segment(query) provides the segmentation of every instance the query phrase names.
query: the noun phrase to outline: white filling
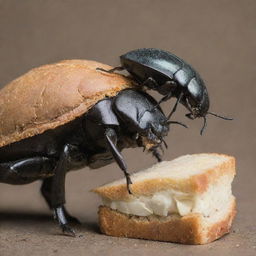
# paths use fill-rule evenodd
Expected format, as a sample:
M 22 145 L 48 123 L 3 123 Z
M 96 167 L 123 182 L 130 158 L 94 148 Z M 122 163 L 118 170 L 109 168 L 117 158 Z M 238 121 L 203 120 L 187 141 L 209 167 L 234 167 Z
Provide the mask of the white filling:
M 231 183 L 232 179 L 228 176 L 222 176 L 218 183 L 213 185 L 209 185 L 208 189 L 203 193 L 199 194 L 185 193 L 175 190 L 171 189 L 157 192 L 151 196 L 133 196 L 132 200 L 126 201 L 112 201 L 103 197 L 103 204 L 115 210 L 117 210 L 123 213 L 140 216 L 148 216 L 152 214 L 162 216 L 167 216 L 170 214 L 179 214 L 180 216 L 184 216 L 190 213 L 199 213 L 206 217 L 213 215 L 221 211 L 228 206 L 230 201 L 232 197 L 231 187 Z

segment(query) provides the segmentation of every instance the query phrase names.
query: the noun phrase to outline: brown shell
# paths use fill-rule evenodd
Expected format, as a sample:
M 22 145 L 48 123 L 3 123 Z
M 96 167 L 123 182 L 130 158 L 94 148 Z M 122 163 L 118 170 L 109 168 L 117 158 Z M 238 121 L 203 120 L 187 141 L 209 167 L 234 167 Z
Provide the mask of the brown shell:
M 60 126 L 80 116 L 96 103 L 107 96 L 115 96 L 120 90 L 134 86 L 128 78 L 118 74 L 110 74 L 96 70 L 97 66 L 108 70 L 113 67 L 93 61 L 83 60 L 66 60 L 54 64 L 46 65 L 33 69 L 8 84 L 0 90 L 0 147 L 42 133 L 47 130 Z

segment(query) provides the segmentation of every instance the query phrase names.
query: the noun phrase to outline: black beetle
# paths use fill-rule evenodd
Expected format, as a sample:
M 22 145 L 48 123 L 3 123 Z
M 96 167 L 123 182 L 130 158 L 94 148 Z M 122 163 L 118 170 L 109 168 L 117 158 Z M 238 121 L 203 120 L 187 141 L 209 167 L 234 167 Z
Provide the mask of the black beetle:
M 107 97 L 97 103 L 87 112 L 83 115 L 68 123 L 40 134 L 13 143 L 0 148 L 0 182 L 11 184 L 27 184 L 39 179 L 43 180 L 41 191 L 50 208 L 54 210 L 54 215 L 65 234 L 74 235 L 74 231 L 68 224 L 68 220 L 75 219 L 69 216 L 64 206 L 65 202 L 65 178 L 67 171 L 88 165 L 92 168 L 97 168 L 108 164 L 115 160 L 124 173 L 127 181 L 127 188 L 130 194 L 129 185 L 131 182 L 124 159 L 120 152 L 122 149 L 130 147 L 146 147 L 148 143 L 152 145 L 149 149 L 158 160 L 161 161 L 161 156 L 157 149 L 164 141 L 163 137 L 167 135 L 170 123 L 162 111 L 160 107 L 154 107 L 157 103 L 152 97 L 144 92 L 138 91 L 134 89 L 121 90 L 115 97 Z
M 209 114 L 227 120 L 233 120 L 230 118 L 224 117 L 208 111 L 209 109 L 209 96 L 205 85 L 198 72 L 183 60 L 172 53 L 163 50 L 152 48 L 144 48 L 140 49 L 134 50 L 120 56 L 121 66 L 108 70 L 99 67 L 98 70 L 111 73 L 117 71 L 127 70 L 131 75 L 133 79 L 143 86 L 157 91 L 164 96 L 158 104 L 171 98 L 176 96 L 177 100 L 172 110 L 168 116 L 168 120 L 175 111 L 179 102 L 183 104 L 190 112 L 186 116 L 191 119 L 194 119 L 198 117 L 204 117 L 204 124 L 200 133 L 202 134 L 206 126 L 206 115 Z

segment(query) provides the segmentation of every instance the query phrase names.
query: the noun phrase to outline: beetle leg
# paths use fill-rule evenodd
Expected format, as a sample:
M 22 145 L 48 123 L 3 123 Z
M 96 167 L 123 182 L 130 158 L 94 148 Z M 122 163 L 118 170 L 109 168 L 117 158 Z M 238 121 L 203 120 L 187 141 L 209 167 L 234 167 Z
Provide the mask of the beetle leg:
M 50 209 L 53 209 L 52 202 L 51 194 L 52 182 L 52 177 L 51 177 L 44 179 L 41 188 L 41 193 L 45 200 L 47 204 Z M 68 213 L 64 205 L 63 207 L 63 211 L 66 218 L 69 222 L 72 222 L 77 224 L 81 224 L 79 220 Z
M 158 150 L 158 148 L 156 147 L 154 147 L 150 150 L 152 150 L 152 155 L 156 158 L 158 162 L 161 162 L 162 160 L 162 156 Z
M 171 98 L 172 97 L 174 92 L 177 88 L 177 84 L 176 82 L 172 80 L 169 80 L 167 81 L 163 84 L 158 87 L 157 90 L 160 94 L 165 95 L 161 101 L 162 102 L 167 100 Z
M 157 82 L 152 77 L 148 77 L 141 85 L 141 86 L 145 86 L 149 88 L 150 89 L 157 90 L 157 89 L 159 86 Z
M 51 176 L 56 163 L 54 159 L 45 157 L 32 157 L 30 158 L 18 159 L 18 160 L 2 163 L 0 163 L 0 182 L 2 182 L 10 184 L 25 184 L 30 183 L 38 179 L 42 178 L 46 176 Z
M 132 184 L 131 180 L 130 175 L 127 171 L 127 166 L 122 155 L 116 146 L 117 140 L 117 136 L 115 130 L 111 128 L 107 128 L 105 132 L 105 136 L 110 150 L 115 160 L 116 161 L 120 168 L 124 173 L 126 179 L 127 187 L 129 194 L 132 194 L 130 188 L 130 184 Z
M 203 126 L 200 131 L 200 135 L 203 135 L 203 133 L 207 125 L 207 121 L 205 116 L 203 116 L 204 121 Z
M 102 71 L 108 73 L 114 73 L 116 71 L 122 71 L 126 68 L 124 68 L 120 66 L 118 67 L 116 67 L 112 69 L 108 70 L 106 70 L 102 68 L 96 68 L 96 70 Z
M 52 178 L 51 191 L 51 202 L 54 214 L 55 219 L 57 220 L 63 232 L 64 233 L 68 235 L 75 236 L 75 233 L 73 229 L 69 227 L 67 219 L 66 219 L 64 207 L 65 201 L 65 179 L 66 173 L 68 170 L 68 166 L 70 158 L 70 152 L 72 148 L 72 145 L 66 144 L 64 147 L 59 160 L 55 168 L 54 175 Z
M 172 92 L 170 92 L 170 93 L 166 95 L 162 98 L 160 100 L 157 105 L 158 107 L 162 102 L 166 101 L 171 98 L 172 94 Z
M 171 99 L 172 93 L 168 93 L 170 94 L 166 95 L 154 106 L 153 111 L 160 106 L 161 103 L 169 99 L 170 97 Z
M 177 86 L 177 84 L 173 81 L 167 81 L 166 83 L 158 87 L 157 90 L 159 93 L 164 94 L 164 97 L 162 97 L 155 107 L 156 108 L 163 102 L 164 102 L 170 99 L 173 95 L 173 91 Z
M 165 123 L 169 125 L 172 124 L 178 124 L 186 128 L 188 128 L 188 126 L 180 122 L 176 121 L 168 121 Z
M 168 116 L 167 119 L 169 120 L 174 112 L 176 111 L 178 104 L 182 98 L 184 94 L 185 93 L 181 92 L 177 99 L 177 100 L 172 110 Z
M 54 219 L 57 220 L 62 230 L 63 234 L 67 234 L 67 235 L 75 237 L 75 233 L 73 229 L 68 225 L 68 222 L 66 218 L 64 209 L 61 205 L 61 207 L 58 207 L 54 208 Z

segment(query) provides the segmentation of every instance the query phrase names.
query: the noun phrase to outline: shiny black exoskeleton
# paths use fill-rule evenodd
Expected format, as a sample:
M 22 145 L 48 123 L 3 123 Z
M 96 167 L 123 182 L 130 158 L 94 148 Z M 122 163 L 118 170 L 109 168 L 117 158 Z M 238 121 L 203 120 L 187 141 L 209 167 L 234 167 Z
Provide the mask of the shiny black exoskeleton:
M 98 69 L 106 72 L 110 72 L 126 70 L 130 73 L 133 79 L 139 84 L 155 90 L 164 96 L 158 104 L 171 98 L 176 96 L 177 100 L 171 112 L 168 116 L 168 120 L 176 110 L 178 103 L 181 103 L 191 112 L 185 116 L 191 119 L 194 119 L 198 117 L 204 117 L 204 125 L 201 134 L 206 126 L 206 120 L 205 116 L 209 114 L 228 120 L 232 120 L 232 119 L 220 116 L 214 113 L 208 112 L 209 108 L 209 96 L 205 85 L 198 72 L 193 69 L 191 65 L 190 65 L 180 58 L 169 52 L 153 48 L 143 48 L 141 49 L 134 50 L 120 56 L 121 66 L 110 70 Z
M 158 150 L 164 140 L 162 138 L 168 134 L 170 122 L 163 113 L 160 107 L 154 107 L 157 103 L 151 96 L 143 92 L 130 89 L 119 92 L 118 96 L 101 100 L 82 116 L 64 125 L 27 139 L 22 140 L 0 148 L 0 182 L 11 184 L 27 184 L 39 179 L 43 180 L 41 191 L 49 206 L 54 212 L 54 216 L 58 221 L 64 232 L 73 235 L 74 231 L 68 226 L 68 214 L 64 206 L 65 202 L 65 177 L 68 170 L 77 169 L 87 165 L 94 169 L 108 164 L 115 160 L 125 175 L 127 182 L 127 188 L 131 194 L 129 186 L 131 182 L 127 167 L 123 157 L 120 153 L 122 149 L 130 147 L 147 147 L 148 144 L 152 145 L 149 150 L 160 162 L 161 156 Z

